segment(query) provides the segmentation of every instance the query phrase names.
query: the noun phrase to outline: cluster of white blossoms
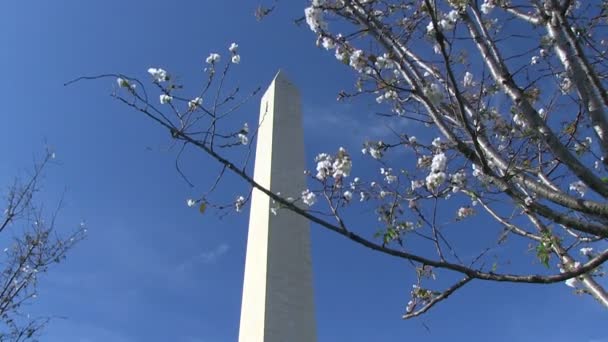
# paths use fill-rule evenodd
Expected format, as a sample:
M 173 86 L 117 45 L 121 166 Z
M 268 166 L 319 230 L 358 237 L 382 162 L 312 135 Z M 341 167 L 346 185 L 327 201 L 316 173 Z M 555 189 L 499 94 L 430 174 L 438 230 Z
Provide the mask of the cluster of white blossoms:
M 364 155 L 368 153 L 375 159 L 381 159 L 383 156 L 383 152 L 386 146 L 382 141 L 377 141 L 379 142 L 367 142 L 364 147 L 361 151 Z
M 245 203 L 246 203 L 246 199 L 242 196 L 238 196 L 235 201 L 235 209 L 237 212 L 241 212 L 243 208 Z
M 193 111 L 197 109 L 198 107 L 202 106 L 203 100 L 201 97 L 196 97 L 188 102 L 188 109 L 189 111 Z
M 350 54 L 349 65 L 359 72 L 362 72 L 366 65 L 366 61 L 365 56 L 362 50 L 355 50 Z
M 576 288 L 576 285 L 578 281 L 576 277 L 575 278 L 571 278 L 566 280 L 565 283 L 568 286 L 574 288 Z M 579 268 L 581 266 L 580 262 L 573 262 L 575 263 L 571 266 L 571 270 L 575 270 Z M 566 271 L 560 266 L 560 272 L 563 273 Z
M 443 98 L 443 93 L 439 84 L 436 83 L 432 83 L 424 87 L 423 94 L 428 98 L 431 103 L 436 106 L 440 104 Z
M 450 180 L 452 187 L 452 191 L 455 193 L 461 190 L 466 184 L 466 173 L 464 170 L 460 170 L 450 176 Z
M 168 73 L 163 69 L 159 68 L 150 68 L 149 67 L 148 72 L 152 77 L 154 81 L 154 82 L 161 83 L 167 81 L 169 81 L 170 77 Z
M 302 192 L 301 197 L 303 203 L 310 207 L 316 203 L 316 196 L 313 192 L 308 189 L 307 189 Z
M 376 68 L 380 70 L 385 69 L 392 69 L 396 66 L 394 61 L 390 59 L 390 57 L 388 53 L 384 53 L 382 56 L 378 56 L 374 64 Z
M 236 64 L 240 63 L 240 55 L 237 53 L 238 45 L 239 44 L 233 43 L 229 46 L 229 50 L 232 55 L 231 60 L 232 63 Z
M 540 58 L 541 57 L 534 55 L 536 56 L 532 56 L 531 59 L 531 60 L 530 64 L 533 65 L 537 64 Z
M 249 144 L 248 143 L 248 138 L 249 128 L 247 123 L 244 123 L 243 127 L 237 135 L 237 137 L 239 140 L 240 144 L 245 145 Z
M 318 33 L 322 30 L 324 30 L 327 28 L 327 24 L 324 20 L 323 15 L 323 11 L 320 7 L 327 2 L 324 0 L 312 0 L 312 6 L 308 7 L 304 9 L 306 22 L 310 28 L 313 32 Z
M 438 19 L 438 26 L 441 28 L 439 29 L 448 31 L 453 29 L 459 17 L 459 14 L 457 10 L 452 10 L 447 14 L 443 14 L 442 18 Z M 432 35 L 435 30 L 433 22 L 432 21 L 426 26 L 427 34 Z
M 592 138 L 590 137 L 586 137 L 585 140 L 579 143 L 575 143 L 574 148 L 575 152 L 578 153 L 582 153 L 587 151 L 590 149 L 592 142 Z
M 117 83 L 120 88 L 127 88 L 127 89 L 132 91 L 135 90 L 136 86 L 136 84 L 132 83 L 125 79 L 120 77 L 119 76 L 116 80 Z
M 569 190 L 577 193 L 581 196 L 579 197 L 584 197 L 587 187 L 582 181 L 578 181 L 571 183 L 569 186 Z
M 206 58 L 205 62 L 208 64 L 212 64 L 212 65 L 219 62 L 221 58 L 221 56 L 217 53 L 210 53 L 210 55 Z
M 521 114 L 517 113 L 513 116 L 513 122 L 519 127 L 523 130 L 526 130 L 527 126 L 528 127 Z
M 332 177 L 338 179 L 349 176 L 352 168 L 352 161 L 350 156 L 344 148 L 340 147 L 335 157 L 335 158 L 326 153 L 321 153 L 315 157 L 315 161 L 317 164 L 316 169 L 317 171 L 316 178 L 322 181 L 328 177 Z
M 160 103 L 163 104 L 170 104 L 173 99 L 173 97 L 167 94 L 161 94 L 159 97 Z
M 495 1 L 493 0 L 484 0 L 484 3 L 482 4 L 480 8 L 481 10 L 484 14 L 488 14 L 494 9 L 495 5 Z
M 468 72 L 465 72 L 463 79 L 463 86 L 466 87 L 471 87 L 475 86 L 475 82 L 473 80 L 473 74 L 467 71 Z
M 380 168 L 380 173 L 384 176 L 384 180 L 389 184 L 393 183 L 397 180 L 397 176 L 393 175 L 392 172 L 392 168 L 384 169 L 386 168 Z
M 376 101 L 377 103 L 381 103 L 385 101 L 386 100 L 396 100 L 399 98 L 398 93 L 394 90 L 390 89 L 392 90 L 388 90 L 383 94 L 379 95 L 376 99 Z
M 434 190 L 440 186 L 446 180 L 447 176 L 445 172 L 447 165 L 447 158 L 443 152 L 439 152 L 433 156 L 431 164 L 431 170 L 430 174 L 426 178 L 426 186 L 430 191 Z

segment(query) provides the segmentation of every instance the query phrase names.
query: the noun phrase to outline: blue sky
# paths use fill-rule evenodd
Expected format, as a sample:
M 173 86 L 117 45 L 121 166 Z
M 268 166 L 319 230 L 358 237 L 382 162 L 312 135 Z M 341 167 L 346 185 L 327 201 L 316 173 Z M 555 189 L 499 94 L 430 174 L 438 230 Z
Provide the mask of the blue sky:
M 56 150 L 59 163 L 49 170 L 40 201 L 54 203 L 67 190 L 60 223 L 68 229 L 84 219 L 89 229 L 88 237 L 72 252 L 67 261 L 51 271 L 40 285 L 40 296 L 30 312 L 56 316 L 41 340 L 54 342 L 149 341 L 208 342 L 237 340 L 248 212 L 220 217 L 212 213 L 202 216 L 185 205 L 185 199 L 199 194 L 203 187 L 189 188 L 174 169 L 175 150 L 171 150 L 167 132 L 108 97 L 115 83 L 108 80 L 63 87 L 63 83 L 77 76 L 119 72 L 145 79 L 148 66 L 164 67 L 186 84 L 193 84 L 201 74 L 204 58 L 212 51 L 227 55 L 227 46 L 234 41 L 239 44 L 242 61 L 229 80 L 244 90 L 267 86 L 279 67 L 301 88 L 308 161 L 318 152 L 335 151 L 340 145 L 357 152 L 364 138 L 381 138 L 389 132 L 376 121 L 370 130 L 370 99 L 341 105 L 334 101 L 339 90 L 352 88 L 353 74 L 329 54 L 315 47 L 314 37 L 306 27 L 296 27 L 292 21 L 302 15 L 305 2 L 280 2 L 277 11 L 261 23 L 252 16 L 258 2 L 248 1 L 46 1 L 5 1 L 0 17 L 0 60 L 4 75 L 0 90 L 3 95 L 0 177 L 3 185 L 29 166 L 33 156 L 42 154 L 45 141 Z M 479 341 L 608 341 L 605 324 L 608 314 L 590 299 L 577 297 L 563 284 L 540 286 L 474 282 L 422 318 L 409 321 L 400 320 L 414 279 L 412 269 L 404 262 L 373 253 L 313 226 L 312 237 L 319 341 L 433 341 L 456 340 Z M 217 166 L 192 151 L 183 165 L 197 185 L 214 176 Z M 242 121 L 256 122 L 259 97 L 241 108 Z M 513 250 L 512 261 L 529 262 L 531 271 L 543 272 L 524 249 Z M 245 185 L 237 182 L 224 187 L 227 198 L 246 191 Z

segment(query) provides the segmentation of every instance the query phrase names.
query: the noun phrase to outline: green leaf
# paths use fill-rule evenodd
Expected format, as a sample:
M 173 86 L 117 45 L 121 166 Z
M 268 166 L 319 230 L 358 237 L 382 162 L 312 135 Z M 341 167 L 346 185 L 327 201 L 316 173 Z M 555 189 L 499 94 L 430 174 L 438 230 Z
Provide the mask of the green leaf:
M 199 212 L 203 215 L 206 210 L 207 204 L 204 202 L 202 202 L 199 207 Z

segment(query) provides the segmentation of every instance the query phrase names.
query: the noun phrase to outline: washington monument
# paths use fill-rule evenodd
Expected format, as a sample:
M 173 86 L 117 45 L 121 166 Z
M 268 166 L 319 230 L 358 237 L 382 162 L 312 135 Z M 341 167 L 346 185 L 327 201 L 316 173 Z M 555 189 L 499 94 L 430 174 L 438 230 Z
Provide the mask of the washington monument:
M 255 188 L 252 194 L 239 335 L 239 342 L 316 342 L 316 329 L 313 294 L 309 223 L 306 219 L 285 209 L 279 210 L 276 216 L 271 213 L 272 200 L 265 194 Z M 284 197 L 298 198 L 306 187 L 304 149 L 300 96 L 295 86 L 279 71 L 261 99 L 259 126 L 254 173 L 254 180 L 265 188 Z

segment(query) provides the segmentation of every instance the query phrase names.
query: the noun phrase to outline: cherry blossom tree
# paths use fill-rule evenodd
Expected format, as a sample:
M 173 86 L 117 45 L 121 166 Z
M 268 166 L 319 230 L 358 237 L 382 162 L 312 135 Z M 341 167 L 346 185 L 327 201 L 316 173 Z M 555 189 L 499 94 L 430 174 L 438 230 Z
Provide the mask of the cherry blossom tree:
M 274 203 L 272 213 L 289 210 L 364 247 L 411 262 L 417 278 L 402 318 L 419 316 L 471 281 L 550 284 L 562 281 L 577 294 L 590 295 L 608 309 L 608 294 L 597 280 L 604 275 L 602 267 L 608 258 L 606 240 L 608 236 L 608 128 L 606 80 L 606 27 L 608 1 L 536 0 L 532 1 L 480 0 L 312 0 L 299 22 L 305 23 L 316 37 L 318 46 L 339 62 L 351 66 L 356 79 L 352 92 L 340 92 L 338 100 L 365 95 L 386 110 L 382 115 L 409 122 L 388 141 L 361 141 L 364 160 L 378 170 L 375 176 L 353 177 L 353 150 L 320 151 L 315 160 L 316 170 L 307 171 L 310 187 L 297 194 L 272 193 L 255 182 L 248 170 L 251 143 L 257 130 L 244 125 L 236 127 L 226 118 L 236 116 L 242 103 L 258 93 L 258 89 L 241 96 L 238 88 L 226 91 L 226 76 L 240 60 L 237 44 L 229 46 L 227 59 L 214 52 L 205 59 L 208 82 L 198 91 L 187 96 L 184 87 L 175 83 L 168 72 L 156 67 L 148 69 L 156 96 L 146 89 L 143 81 L 120 74 L 100 75 L 83 79 L 116 78 L 115 98 L 168 130 L 180 148 L 176 165 L 180 175 L 179 160 L 184 148 L 193 147 L 219 163 L 220 171 L 207 192 L 186 201 L 187 206 L 241 211 L 250 197 L 237 195 L 232 203 L 215 203 L 212 195 L 226 172 L 235 173 L 251 187 L 266 193 Z M 474 252 L 472 259 L 460 257 L 460 251 L 445 229 L 468 222 L 481 222 L 495 234 L 490 246 Z M 530 252 L 531 262 L 505 265 L 492 250 L 509 243 Z M 373 213 L 380 227 L 362 226 L 348 217 L 350 209 Z M 432 282 L 448 273 L 460 274 L 460 278 L 451 285 L 440 289 Z M 473 231 L 462 230 L 460 239 L 477 240 Z M 415 158 L 397 157 L 404 151 Z
M 64 260 L 68 251 L 83 238 L 86 231 L 83 223 L 66 237 L 60 237 L 54 224 L 61 204 L 49 215 L 45 213 L 42 206 L 36 202 L 36 195 L 40 190 L 40 182 L 44 171 L 55 158 L 55 153 L 48 150 L 43 160 L 35 164 L 31 173 L 24 178 L 15 180 L 6 193 L 4 208 L 0 221 L 0 233 L 2 233 L 2 267 L 0 273 L 0 341 L 37 341 L 40 331 L 50 322 L 50 317 L 35 317 L 28 313 L 28 307 L 35 303 L 38 293 L 37 289 L 40 276 L 47 272 L 50 266 Z

